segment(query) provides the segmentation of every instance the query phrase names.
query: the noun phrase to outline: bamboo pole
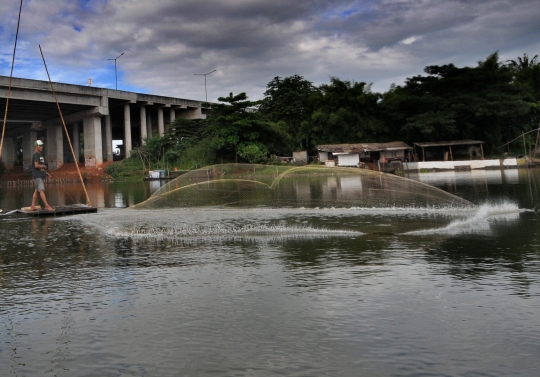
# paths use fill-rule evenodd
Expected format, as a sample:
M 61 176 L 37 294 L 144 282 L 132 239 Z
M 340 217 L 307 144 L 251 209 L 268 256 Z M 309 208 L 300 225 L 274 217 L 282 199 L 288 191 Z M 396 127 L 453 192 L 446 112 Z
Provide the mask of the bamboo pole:
M 540 148 L 540 128 L 538 130 L 536 139 L 535 144 L 534 156 L 536 156 L 536 155 L 538 151 L 539 146 Z M 538 125 L 540 126 L 540 124 Z
M 3 142 L 4 144 L 5 132 L 6 128 L 10 94 L 11 90 L 13 73 L 15 56 L 19 30 L 20 22 L 22 7 L 23 0 L 21 0 L 19 10 L 18 19 L 16 31 L 14 47 L 12 57 L 12 61 L 8 88 L 6 100 L 6 104 L 3 125 L 2 130 L 2 134 L 0 142 L 0 164 L 2 160 Z
M 86 196 L 88 206 L 91 206 L 91 202 L 81 173 L 78 164 L 72 144 L 62 112 L 53 86 L 49 73 L 45 60 L 40 44 L 39 46 L 40 52 L 42 57 L 51 88 L 55 101 L 57 105 L 62 122 L 66 135 L 75 163 L 80 179 L 82 185 Z

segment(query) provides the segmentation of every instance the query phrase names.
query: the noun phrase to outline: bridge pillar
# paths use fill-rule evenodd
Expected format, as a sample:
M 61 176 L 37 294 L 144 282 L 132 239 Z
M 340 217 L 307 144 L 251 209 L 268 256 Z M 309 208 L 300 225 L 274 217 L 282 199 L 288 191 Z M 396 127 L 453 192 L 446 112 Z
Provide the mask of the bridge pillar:
M 79 162 L 80 152 L 80 139 L 79 124 L 80 123 L 76 122 L 72 124 L 72 133 L 71 140 L 74 153 L 75 157 L 75 161 L 73 162 L 77 163 Z
M 112 129 L 111 116 L 106 114 L 105 119 L 105 142 L 104 140 L 105 148 L 105 160 L 108 161 L 113 161 L 112 139 Z
M 103 162 L 102 141 L 101 118 L 102 117 L 96 116 L 86 118 L 83 120 L 84 136 L 84 147 L 85 167 L 99 167 Z
M 146 123 L 147 125 L 147 135 L 149 138 L 152 137 L 152 119 L 150 111 L 149 111 L 146 113 L 147 117 Z
M 2 163 L 3 161 L 5 167 L 9 170 L 13 169 L 14 164 L 16 156 L 15 153 L 15 146 L 14 139 L 10 137 L 6 137 L 3 144 L 2 151 Z
M 146 108 L 143 104 L 140 108 L 140 129 L 141 145 L 144 145 L 145 141 L 145 138 L 147 138 L 147 131 L 146 118 L 147 120 L 146 113 Z
M 157 109 L 158 113 L 158 130 L 159 136 L 163 136 L 165 131 L 164 126 L 163 108 L 159 108 Z
M 23 132 L 23 170 L 29 170 L 31 166 L 32 156 L 35 151 L 34 143 L 37 139 L 37 131 L 33 130 Z
M 50 170 L 56 170 L 62 166 L 64 161 L 63 142 L 62 125 L 56 125 L 47 127 L 47 142 L 45 146 L 45 158 Z
M 175 109 L 173 108 L 171 108 L 170 111 L 170 124 L 171 124 L 175 121 L 176 117 Z
M 125 154 L 125 158 L 129 157 L 129 154 L 132 149 L 131 125 L 130 112 L 130 108 L 129 104 L 124 104 L 124 136 Z

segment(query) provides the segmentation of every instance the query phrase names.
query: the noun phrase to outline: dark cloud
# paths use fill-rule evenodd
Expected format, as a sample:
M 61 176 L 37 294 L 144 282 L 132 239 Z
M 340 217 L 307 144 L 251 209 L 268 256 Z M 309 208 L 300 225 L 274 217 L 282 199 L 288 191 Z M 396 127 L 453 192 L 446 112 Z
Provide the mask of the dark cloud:
M 68 82 L 79 83 L 92 75 L 96 85 L 111 86 L 111 63 L 107 60 L 125 52 L 119 63 L 122 84 L 148 92 L 198 99 L 203 98 L 204 92 L 200 76 L 194 75 L 217 69 L 208 79 L 208 91 L 213 99 L 231 92 L 247 91 L 252 98 L 261 97 L 264 87 L 273 77 L 300 74 L 317 84 L 327 83 L 331 75 L 348 80 L 374 82 L 374 90 L 386 90 L 392 82 L 402 83 L 405 77 L 422 73 L 424 66 L 434 64 L 474 65 L 494 51 L 500 51 L 501 58 L 509 59 L 526 52 L 532 55 L 540 52 L 539 31 L 540 8 L 535 0 L 366 0 L 361 1 L 323 0 L 157 0 L 153 1 L 111 0 L 30 0 L 25 3 L 22 23 L 19 71 L 28 77 L 42 75 L 31 71 L 40 63 L 37 44 L 43 45 L 56 71 L 56 79 Z M 13 15 L 18 9 L 18 4 L 2 2 L 0 10 L 7 17 L 0 27 L 2 69 L 4 73 L 14 28 Z

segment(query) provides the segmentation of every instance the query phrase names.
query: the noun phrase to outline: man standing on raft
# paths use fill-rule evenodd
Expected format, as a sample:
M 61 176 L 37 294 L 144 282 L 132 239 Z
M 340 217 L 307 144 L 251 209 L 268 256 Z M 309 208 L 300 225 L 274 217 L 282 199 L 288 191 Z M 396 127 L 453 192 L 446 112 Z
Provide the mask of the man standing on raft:
M 48 167 L 43 156 L 42 152 L 44 148 L 44 143 L 40 140 L 38 140 L 34 143 L 35 147 L 35 152 L 32 157 L 32 162 L 31 166 L 32 174 L 35 186 L 35 190 L 32 199 L 31 211 L 34 211 L 36 203 L 38 196 L 38 192 L 45 206 L 45 209 L 49 211 L 54 211 L 54 208 L 49 205 L 47 201 L 45 193 L 44 180 L 47 175 L 46 171 L 45 171 Z

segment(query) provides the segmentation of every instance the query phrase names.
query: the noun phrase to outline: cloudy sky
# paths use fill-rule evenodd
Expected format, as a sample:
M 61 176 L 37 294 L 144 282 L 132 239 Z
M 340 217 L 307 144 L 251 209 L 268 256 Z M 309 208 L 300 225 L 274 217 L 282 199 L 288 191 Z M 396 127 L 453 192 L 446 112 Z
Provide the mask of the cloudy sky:
M 92 78 L 94 86 L 115 89 L 114 58 L 124 53 L 117 61 L 118 89 L 199 100 L 205 100 L 205 76 L 199 74 L 216 71 L 206 76 L 208 100 L 213 101 L 232 92 L 245 92 L 254 100 L 262 98 L 266 84 L 276 76 L 284 77 L 299 74 L 317 85 L 328 83 L 331 76 L 346 80 L 373 83 L 373 91 L 385 92 L 392 83 L 403 84 L 405 78 L 420 74 L 427 65 L 454 63 L 458 66 L 473 66 L 497 50 L 502 60 L 514 59 L 526 52 L 530 57 L 540 53 L 540 7 L 537 0 L 196 0 L 23 0 L 23 4 L 13 77 L 47 80 L 39 49 L 40 44 L 53 81 L 84 85 Z M 20 0 L 2 0 L 0 4 L 0 75 L 9 76 Z

